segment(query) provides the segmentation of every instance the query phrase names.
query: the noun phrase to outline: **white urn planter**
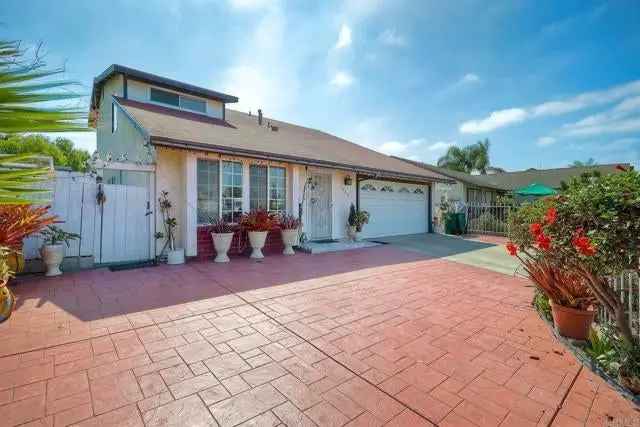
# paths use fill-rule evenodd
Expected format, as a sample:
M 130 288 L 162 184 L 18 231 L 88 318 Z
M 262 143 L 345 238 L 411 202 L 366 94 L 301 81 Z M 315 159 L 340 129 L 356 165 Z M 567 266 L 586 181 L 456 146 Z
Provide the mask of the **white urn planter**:
M 356 227 L 354 226 L 349 226 L 347 232 L 348 230 L 348 235 L 349 239 L 353 242 L 359 241 L 359 232 L 358 232 Z
M 64 246 L 61 244 L 56 244 L 52 245 L 44 245 L 42 248 L 41 253 L 46 269 L 45 276 L 57 276 L 62 274 L 62 271 L 60 269 L 60 265 L 64 258 Z
M 225 263 L 230 261 L 230 260 L 227 254 L 230 248 L 232 241 L 234 233 L 230 232 L 231 233 L 211 233 L 216 254 L 214 262 L 219 263 Z
M 167 254 L 167 264 L 172 265 L 184 264 L 185 262 L 185 253 L 183 248 L 177 248 L 179 249 L 169 250 Z
M 262 248 L 264 247 L 268 231 L 250 231 L 248 232 L 250 244 L 252 248 L 252 252 L 249 258 L 257 259 L 261 259 L 265 257 L 262 252 Z
M 283 255 L 294 255 L 295 253 L 292 247 L 298 244 L 298 229 L 281 229 L 282 236 L 282 240 L 284 245 Z

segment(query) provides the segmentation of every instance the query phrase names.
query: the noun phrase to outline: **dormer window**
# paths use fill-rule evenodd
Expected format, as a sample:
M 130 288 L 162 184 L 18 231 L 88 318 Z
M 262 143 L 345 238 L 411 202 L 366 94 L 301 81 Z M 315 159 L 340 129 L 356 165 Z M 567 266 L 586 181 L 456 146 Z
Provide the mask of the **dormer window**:
M 150 90 L 150 101 L 171 106 L 190 111 L 201 113 L 206 113 L 206 102 L 198 99 L 189 97 L 171 92 L 151 87 Z

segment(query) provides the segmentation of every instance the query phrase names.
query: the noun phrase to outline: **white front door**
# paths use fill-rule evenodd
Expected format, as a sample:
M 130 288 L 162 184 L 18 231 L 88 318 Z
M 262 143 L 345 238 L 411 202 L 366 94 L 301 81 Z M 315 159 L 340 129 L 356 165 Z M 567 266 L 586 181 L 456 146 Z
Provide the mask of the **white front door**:
M 311 184 L 308 202 L 310 222 L 310 240 L 317 240 L 330 239 L 332 234 L 331 174 L 311 174 Z
M 428 186 L 384 181 L 367 180 L 360 183 L 360 209 L 369 212 L 370 216 L 369 223 L 363 226 L 362 237 L 371 238 L 386 236 L 426 233 L 428 229 Z

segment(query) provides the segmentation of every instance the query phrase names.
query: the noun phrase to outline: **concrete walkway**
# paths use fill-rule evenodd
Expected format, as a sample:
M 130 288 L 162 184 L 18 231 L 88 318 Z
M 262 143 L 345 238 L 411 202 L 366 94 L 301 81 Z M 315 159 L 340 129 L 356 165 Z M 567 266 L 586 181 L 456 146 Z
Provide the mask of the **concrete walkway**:
M 630 425 L 639 413 L 598 378 L 591 375 L 556 341 L 529 305 L 533 290 L 525 280 L 387 245 L 372 248 L 316 255 L 269 256 L 259 263 L 240 257 L 225 265 L 203 262 L 126 271 L 93 270 L 49 279 L 41 277 L 23 278 L 15 290 L 19 300 L 14 316 L 0 326 L 0 426 L 228 426 L 521 426 Z
M 441 258 L 487 269 L 512 276 L 518 267 L 517 259 L 508 255 L 503 245 L 499 245 L 457 237 L 438 234 L 416 234 L 414 235 L 397 236 L 375 239 L 375 240 L 387 243 L 399 248 L 417 252 L 430 257 Z

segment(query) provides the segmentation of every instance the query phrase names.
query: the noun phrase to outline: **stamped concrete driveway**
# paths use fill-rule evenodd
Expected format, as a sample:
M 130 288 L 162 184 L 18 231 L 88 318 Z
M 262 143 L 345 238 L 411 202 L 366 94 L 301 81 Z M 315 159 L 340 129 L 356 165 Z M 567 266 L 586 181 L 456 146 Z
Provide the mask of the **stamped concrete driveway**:
M 316 255 L 272 256 L 257 264 L 241 257 L 224 266 L 206 262 L 116 272 L 94 270 L 51 279 L 38 278 L 22 279 L 16 291 L 20 300 L 15 315 L 0 327 L 0 426 L 29 425 L 216 426 L 316 426 L 467 426 L 602 425 L 611 421 L 630 424 L 639 415 L 632 406 L 580 365 L 557 342 L 529 306 L 532 291 L 526 281 L 484 269 L 387 245 L 354 251 Z

